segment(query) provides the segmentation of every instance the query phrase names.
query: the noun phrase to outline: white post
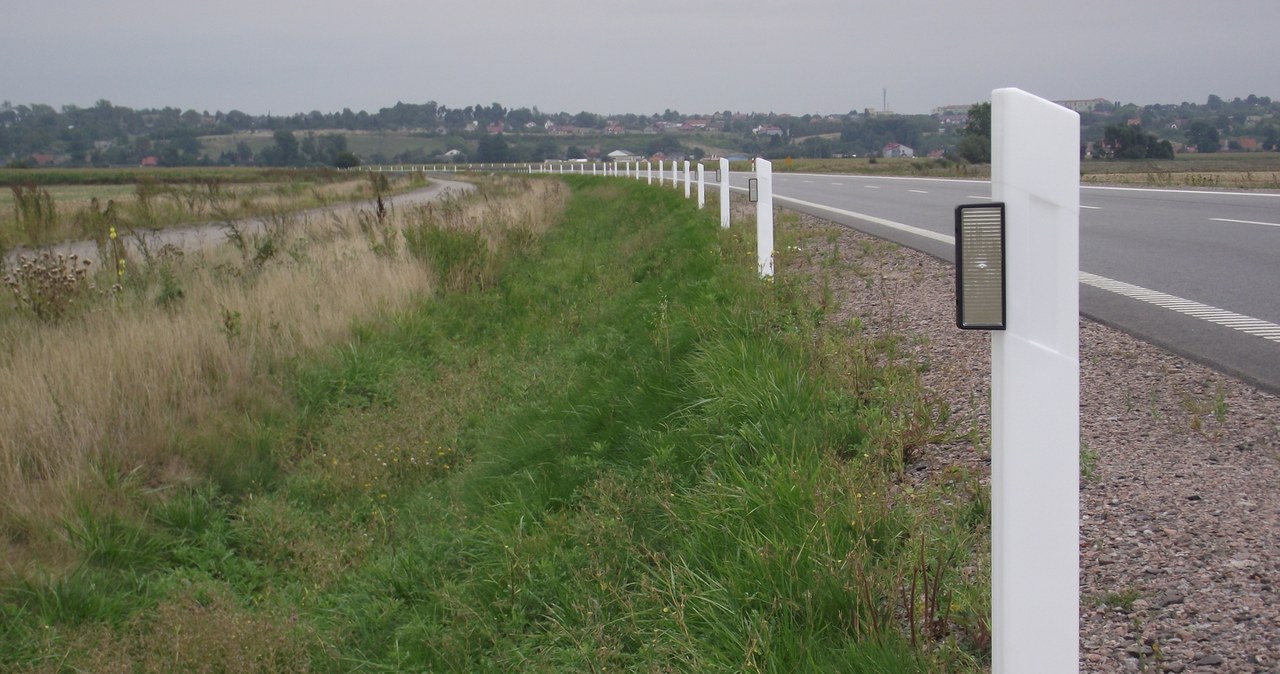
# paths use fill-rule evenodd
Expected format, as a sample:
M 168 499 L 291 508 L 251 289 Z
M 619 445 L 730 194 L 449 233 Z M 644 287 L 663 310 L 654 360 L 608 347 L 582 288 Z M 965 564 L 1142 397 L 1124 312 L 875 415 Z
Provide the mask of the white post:
M 730 228 L 730 209 L 729 160 L 723 157 L 719 159 L 720 175 L 719 197 L 720 201 L 720 220 L 722 228 Z
M 658 170 L 658 182 L 659 186 L 664 186 L 665 160 L 660 160 Z
M 770 277 L 774 276 L 773 241 L 774 237 L 773 216 L 772 171 L 771 162 L 762 158 L 758 158 L 755 163 L 758 188 L 757 211 L 757 247 L 759 271 L 762 277 Z
M 705 206 L 705 168 L 702 163 L 698 163 L 697 168 L 697 175 L 698 179 L 697 184 L 697 197 L 698 207 L 701 211 Z
M 1011 87 L 992 92 L 992 196 L 1006 204 L 1006 330 L 992 332 L 993 674 L 1074 674 L 1079 668 L 1079 287 L 1079 117 L 1075 112 Z
M 686 199 L 691 198 L 691 186 L 692 182 L 691 165 L 689 161 L 685 159 L 684 164 L 684 195 Z
M 647 184 L 652 185 L 653 181 L 653 169 L 652 162 L 646 162 Z

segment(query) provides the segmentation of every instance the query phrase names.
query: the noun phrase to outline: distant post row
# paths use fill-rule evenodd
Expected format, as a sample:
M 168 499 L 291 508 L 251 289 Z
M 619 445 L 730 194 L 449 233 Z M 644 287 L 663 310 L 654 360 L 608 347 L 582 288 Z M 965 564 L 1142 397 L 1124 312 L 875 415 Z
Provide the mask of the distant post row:
M 679 189 L 683 183 L 685 198 L 692 198 L 695 183 L 698 208 L 703 209 L 706 203 L 706 166 L 702 163 L 670 161 L 669 169 L 666 160 L 642 161 L 607 162 L 566 161 L 531 164 L 496 163 L 490 164 L 408 164 L 363 166 L 344 170 L 369 172 L 424 173 L 507 172 L 590 175 L 631 178 L 653 184 L 656 179 L 659 186 L 665 186 L 669 176 L 672 187 Z M 771 161 L 758 158 L 752 161 L 754 167 L 747 191 L 751 201 L 756 204 L 757 246 L 758 269 L 761 277 L 770 278 L 774 275 L 772 169 Z M 722 196 L 731 192 L 728 158 L 719 158 L 716 182 Z M 720 198 L 720 222 L 722 229 L 731 227 L 730 199 Z

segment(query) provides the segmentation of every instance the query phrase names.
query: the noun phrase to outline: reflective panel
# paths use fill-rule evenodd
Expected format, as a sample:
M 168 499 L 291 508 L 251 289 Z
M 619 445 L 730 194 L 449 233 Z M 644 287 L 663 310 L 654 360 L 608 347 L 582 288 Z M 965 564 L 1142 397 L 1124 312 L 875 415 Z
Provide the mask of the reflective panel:
M 957 326 L 962 329 L 1004 330 L 1005 324 L 1004 203 L 961 205 L 956 210 L 956 268 Z

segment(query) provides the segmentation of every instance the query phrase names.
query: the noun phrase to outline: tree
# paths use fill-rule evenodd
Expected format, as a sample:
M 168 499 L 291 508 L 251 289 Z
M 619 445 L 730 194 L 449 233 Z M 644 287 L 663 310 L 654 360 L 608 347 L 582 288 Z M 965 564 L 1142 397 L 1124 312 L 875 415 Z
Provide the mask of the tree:
M 1191 123 L 1186 133 L 1188 145 L 1195 147 L 1198 152 L 1207 153 L 1217 152 L 1220 146 L 1220 136 L 1217 128 L 1208 122 L 1198 120 Z
M 543 138 L 536 146 L 533 151 L 531 158 L 535 161 L 541 161 L 551 159 L 556 159 L 560 157 L 560 153 L 556 142 L 550 138 Z
M 264 164 L 271 166 L 290 166 L 295 165 L 300 161 L 299 142 L 291 131 L 281 129 L 274 132 L 273 137 L 275 145 L 262 150 L 260 156 Z
M 1113 124 L 1106 127 L 1104 134 L 1104 145 L 1115 159 L 1174 159 L 1171 142 L 1159 140 L 1154 134 L 1144 132 L 1141 125 Z
M 345 169 L 352 168 L 360 166 L 360 159 L 352 152 L 348 150 L 338 153 L 335 159 L 334 164 L 336 168 Z
M 510 149 L 502 134 L 496 134 L 494 135 L 486 135 L 480 139 L 477 150 L 476 160 L 483 163 L 500 163 L 509 161 L 510 157 Z
M 975 104 L 969 108 L 968 119 L 962 132 L 962 138 L 957 147 L 957 153 L 968 162 L 975 164 L 991 163 L 991 104 L 987 102 Z

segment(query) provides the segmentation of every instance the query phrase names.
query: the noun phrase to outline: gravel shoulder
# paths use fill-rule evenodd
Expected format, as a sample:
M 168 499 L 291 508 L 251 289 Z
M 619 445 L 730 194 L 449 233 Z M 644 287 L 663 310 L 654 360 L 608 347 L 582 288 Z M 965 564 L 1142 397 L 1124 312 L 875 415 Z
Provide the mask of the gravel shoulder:
M 1082 672 L 1280 672 L 1280 435 L 1280 399 L 1113 329 L 1081 319 L 1080 647 Z M 934 258 L 807 215 L 789 216 L 778 230 L 791 229 L 800 250 L 785 253 L 782 273 L 821 274 L 820 266 L 836 265 L 830 281 L 835 322 L 859 319 L 868 335 L 900 334 L 910 357 L 921 364 L 925 386 L 951 408 L 951 422 L 983 439 L 981 447 L 968 442 L 924 447 L 921 462 L 909 470 L 910 479 L 927 481 L 951 464 L 989 473 L 990 356 L 988 334 L 955 329 L 953 267 Z

